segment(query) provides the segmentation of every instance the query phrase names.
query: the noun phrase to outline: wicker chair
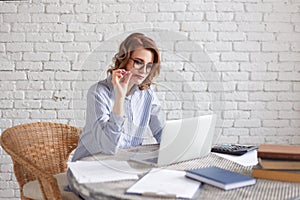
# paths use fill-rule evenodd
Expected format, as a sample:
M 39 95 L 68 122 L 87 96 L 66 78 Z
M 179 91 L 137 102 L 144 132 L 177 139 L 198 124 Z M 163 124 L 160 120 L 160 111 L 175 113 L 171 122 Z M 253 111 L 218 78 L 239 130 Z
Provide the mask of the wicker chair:
M 0 142 L 3 148 L 11 157 L 13 161 L 14 171 L 15 175 L 20 187 L 21 198 L 22 200 L 35 199 L 57 200 L 68 199 L 79 199 L 71 192 L 66 192 L 68 197 L 66 199 L 62 193 L 63 189 L 56 177 L 59 174 L 63 174 L 65 184 L 66 182 L 66 178 L 65 173 L 67 169 L 67 161 L 70 154 L 77 146 L 78 141 L 81 130 L 75 127 L 64 124 L 45 122 L 36 122 L 27 124 L 15 126 L 7 129 L 2 133 Z M 29 197 L 23 189 L 25 189 L 26 185 L 32 185 L 28 187 L 35 185 L 35 193 L 39 193 L 40 197 Z

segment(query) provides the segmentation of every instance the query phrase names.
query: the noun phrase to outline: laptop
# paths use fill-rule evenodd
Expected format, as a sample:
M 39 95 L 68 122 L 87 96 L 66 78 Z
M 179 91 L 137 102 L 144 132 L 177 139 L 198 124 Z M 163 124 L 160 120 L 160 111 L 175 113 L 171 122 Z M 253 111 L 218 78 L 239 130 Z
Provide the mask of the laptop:
M 183 119 L 166 121 L 166 123 L 162 133 L 160 146 L 158 151 L 155 151 L 147 153 L 138 153 L 133 156 L 130 160 L 136 161 L 138 162 L 155 166 L 161 166 L 168 165 L 179 162 L 197 158 L 205 156 L 210 153 L 213 141 L 216 122 L 216 115 L 212 114 L 213 115 L 207 115 Z

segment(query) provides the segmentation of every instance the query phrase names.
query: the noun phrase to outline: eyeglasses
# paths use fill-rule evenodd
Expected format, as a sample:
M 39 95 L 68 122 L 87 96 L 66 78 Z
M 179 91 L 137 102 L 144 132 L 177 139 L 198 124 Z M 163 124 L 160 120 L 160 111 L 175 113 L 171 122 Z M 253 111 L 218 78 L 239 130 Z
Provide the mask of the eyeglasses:
M 140 70 L 144 69 L 145 65 L 146 67 L 146 72 L 149 73 L 154 65 L 153 63 L 146 64 L 144 63 L 140 60 L 132 58 L 129 59 L 133 60 L 134 63 L 133 66 L 136 70 Z

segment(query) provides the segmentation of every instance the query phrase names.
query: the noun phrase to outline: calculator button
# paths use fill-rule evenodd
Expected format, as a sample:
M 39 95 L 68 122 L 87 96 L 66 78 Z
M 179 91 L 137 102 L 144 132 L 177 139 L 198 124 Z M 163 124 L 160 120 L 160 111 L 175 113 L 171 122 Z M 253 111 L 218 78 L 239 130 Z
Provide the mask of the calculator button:
M 247 145 L 229 144 L 221 144 L 219 145 L 215 145 L 211 150 L 212 152 L 221 153 L 236 155 L 242 155 L 247 152 L 252 150 L 257 149 L 257 146 L 251 145 L 252 146 Z

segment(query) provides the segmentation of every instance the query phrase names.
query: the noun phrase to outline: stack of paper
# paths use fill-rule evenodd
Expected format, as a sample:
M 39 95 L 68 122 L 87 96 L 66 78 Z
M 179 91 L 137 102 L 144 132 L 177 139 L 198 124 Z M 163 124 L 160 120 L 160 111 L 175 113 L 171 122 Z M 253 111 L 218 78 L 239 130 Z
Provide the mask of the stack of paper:
M 90 183 L 103 182 L 112 181 L 125 180 L 134 179 L 134 180 L 138 179 L 138 174 L 143 173 L 143 171 L 138 170 L 131 168 L 127 162 L 126 161 L 106 160 L 102 160 L 100 161 L 83 161 L 69 162 L 68 165 L 69 168 L 72 172 L 74 176 L 79 183 Z
M 145 196 L 156 196 L 160 197 L 181 198 L 188 198 L 186 199 L 194 198 L 198 194 L 201 183 L 197 181 L 192 180 L 185 177 L 185 171 L 180 171 L 164 169 L 154 168 L 147 174 L 135 184 L 126 191 L 127 194 L 139 194 Z
M 230 160 L 244 166 L 252 166 L 257 164 L 258 163 L 257 156 L 257 151 L 255 150 L 251 151 L 250 151 L 240 156 L 234 155 L 225 154 L 219 153 L 213 153 L 220 157 L 222 157 L 226 159 Z

